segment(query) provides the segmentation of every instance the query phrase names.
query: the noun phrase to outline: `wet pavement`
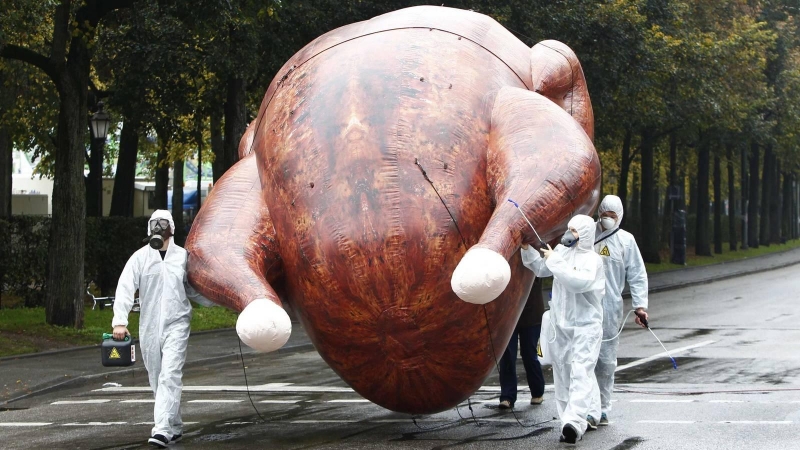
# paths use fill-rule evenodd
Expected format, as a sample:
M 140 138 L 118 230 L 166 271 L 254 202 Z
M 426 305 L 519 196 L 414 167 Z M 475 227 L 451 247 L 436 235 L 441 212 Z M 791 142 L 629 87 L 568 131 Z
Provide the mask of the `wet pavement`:
M 579 447 L 596 449 L 799 449 L 800 399 L 800 266 L 793 266 L 650 294 L 651 327 L 677 360 L 676 371 L 651 333 L 629 324 L 622 333 L 612 425 L 586 435 Z M 214 358 L 212 353 L 201 353 L 185 371 L 182 407 L 186 438 L 171 448 L 379 449 L 388 448 L 438 449 L 443 448 L 562 448 L 551 387 L 546 392 L 544 405 L 530 406 L 527 390 L 522 390 L 514 414 L 496 409 L 499 392 L 497 377 L 494 373 L 477 393 L 457 408 L 439 414 L 417 417 L 391 412 L 366 401 L 350 390 L 301 339 L 292 351 L 267 355 L 244 354 L 244 362 L 229 356 Z M 0 440 L 3 448 L 145 448 L 152 420 L 152 398 L 143 372 L 117 371 L 8 403 L 0 408 Z M 236 337 L 217 339 L 219 350 L 239 354 Z M 553 381 L 548 369 L 545 374 L 548 385 Z M 520 360 L 518 374 L 524 378 Z

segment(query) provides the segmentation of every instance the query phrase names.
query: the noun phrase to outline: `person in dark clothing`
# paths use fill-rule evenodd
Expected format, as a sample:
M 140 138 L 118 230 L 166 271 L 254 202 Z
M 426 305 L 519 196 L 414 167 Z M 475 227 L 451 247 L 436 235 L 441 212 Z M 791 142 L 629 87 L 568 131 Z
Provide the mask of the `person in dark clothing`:
M 499 375 L 501 387 L 500 404 L 501 409 L 512 409 L 517 399 L 517 383 L 516 366 L 518 343 L 532 397 L 531 404 L 538 405 L 542 403 L 545 385 L 542 369 L 537 356 L 536 350 L 540 334 L 541 324 L 544 307 L 541 278 L 537 277 L 535 280 L 523 310 L 507 347 L 501 358 L 499 365 Z

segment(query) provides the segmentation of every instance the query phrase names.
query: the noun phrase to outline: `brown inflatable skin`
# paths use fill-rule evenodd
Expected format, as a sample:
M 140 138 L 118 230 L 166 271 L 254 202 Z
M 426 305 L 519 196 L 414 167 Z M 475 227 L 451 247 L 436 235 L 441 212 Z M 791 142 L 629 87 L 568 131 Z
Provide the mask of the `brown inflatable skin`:
M 220 179 L 198 216 L 187 241 L 190 283 L 209 299 L 240 312 L 255 299 L 290 303 L 323 359 L 360 395 L 386 408 L 405 413 L 433 413 L 453 407 L 475 392 L 494 368 L 509 339 L 531 287 L 533 274 L 521 264 L 520 243 L 535 241 L 529 227 L 507 198 L 514 198 L 547 242 L 562 234 L 571 215 L 592 212 L 598 200 L 600 166 L 593 144 L 593 115 L 582 69 L 573 52 L 562 43 L 547 40 L 530 49 L 490 17 L 462 10 L 425 6 L 400 10 L 334 30 L 307 45 L 286 63 L 269 87 L 257 117 L 249 127 L 240 146 L 241 160 Z M 500 296 L 484 306 L 462 302 L 451 289 L 450 278 L 465 252 L 472 247 L 493 249 L 509 262 L 512 278 Z

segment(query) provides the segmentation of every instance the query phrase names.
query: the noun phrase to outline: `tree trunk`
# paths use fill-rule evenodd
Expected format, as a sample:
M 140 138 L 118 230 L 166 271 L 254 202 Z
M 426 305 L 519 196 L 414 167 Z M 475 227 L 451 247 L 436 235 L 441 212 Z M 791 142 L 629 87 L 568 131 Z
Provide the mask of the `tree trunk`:
M 782 221 L 781 212 L 782 204 L 780 184 L 781 166 L 780 161 L 777 160 L 777 156 L 773 154 L 772 167 L 772 177 L 770 185 L 770 208 L 769 212 L 770 216 L 770 242 L 776 244 L 781 244 L 781 225 Z
M 618 188 L 617 195 L 621 200 L 623 205 L 623 209 L 625 212 L 629 208 L 628 195 L 628 181 L 631 161 L 630 154 L 630 150 L 632 135 L 631 129 L 626 130 L 623 145 L 620 166 L 620 176 L 618 182 Z
M 643 243 L 642 248 L 642 256 L 645 262 L 660 263 L 659 249 L 660 245 L 660 235 L 658 231 L 658 220 L 657 203 L 658 195 L 654 170 L 654 151 L 655 139 L 651 130 L 647 129 L 642 131 L 641 140 L 642 188 L 641 207 L 641 230 L 648 230 L 642 234 Z
M 112 196 L 110 215 L 114 216 L 133 217 L 134 188 L 137 160 L 139 133 L 139 121 L 131 118 L 126 118 L 121 132 L 119 148 L 119 153 Z
M 184 232 L 183 211 L 184 181 L 184 160 L 179 160 L 174 162 L 173 169 L 173 183 L 172 206 L 172 213 L 175 226 L 175 240 L 179 245 L 183 246 L 186 237 Z
M 747 169 L 747 147 L 742 145 L 740 153 L 740 171 L 741 175 L 740 179 L 741 193 L 741 213 L 742 217 L 741 224 L 741 250 L 748 250 L 748 235 L 749 221 L 748 217 L 749 199 L 749 181 Z
M 13 142 L 10 134 L 5 127 L 0 126 L 0 162 L 2 162 L 0 165 L 0 218 L 7 218 L 11 216 L 12 183 L 13 177 Z
M 769 246 L 770 242 L 769 240 L 771 196 L 771 189 L 772 177 L 774 172 L 773 165 L 772 146 L 768 144 L 765 149 L 761 184 L 762 194 L 761 198 L 759 240 L 762 245 Z
M 86 177 L 86 197 L 87 201 L 86 206 L 86 213 L 87 217 L 102 217 L 102 165 L 103 159 L 102 148 L 104 143 L 103 140 L 90 137 L 89 173 Z
M 52 206 L 52 217 L 48 250 L 47 278 L 45 295 L 46 319 L 47 324 L 83 328 L 84 263 L 86 204 L 84 178 L 86 117 L 87 111 L 87 88 L 89 80 L 90 60 L 85 42 L 81 39 L 71 39 L 68 59 L 57 84 L 60 102 Z
M 709 229 L 709 177 L 710 155 L 710 144 L 706 138 L 701 136 L 700 150 L 698 154 L 697 191 L 696 209 L 697 211 L 695 241 L 695 251 L 696 255 L 705 256 L 711 256 Z
M 664 199 L 664 213 L 662 223 L 662 231 L 661 236 L 662 242 L 670 242 L 670 232 L 673 212 L 675 211 L 676 201 L 669 198 L 671 190 L 678 185 L 677 160 L 677 138 L 675 133 L 671 133 L 670 138 L 669 165 L 669 172 L 667 177 L 668 185 Z
M 782 234 L 785 239 L 792 239 L 794 236 L 791 228 L 792 212 L 792 176 L 788 173 L 783 174 L 782 198 L 783 202 L 782 207 Z
M 635 226 L 630 226 L 630 232 L 639 237 L 639 231 L 641 226 L 640 209 L 640 188 L 639 173 L 635 171 L 633 175 L 632 194 L 629 208 L 630 214 L 626 213 L 624 217 L 628 217 L 633 220 Z
M 169 166 L 167 162 L 168 152 L 167 153 L 168 141 L 160 139 L 161 144 L 161 148 L 158 153 L 157 166 L 155 173 L 155 209 L 167 209 L 168 205 L 169 175 Z
M 225 149 L 222 131 L 222 110 L 219 108 L 212 108 L 210 118 L 211 148 L 214 155 L 214 160 L 212 164 L 213 182 L 216 183 L 225 171 Z
M 225 121 L 224 132 L 225 164 L 224 169 L 226 170 L 233 166 L 238 160 L 238 148 L 240 140 L 247 126 L 246 119 L 246 98 L 245 83 L 242 78 L 231 78 L 228 80 L 227 93 L 227 100 L 225 104 Z
M 759 248 L 759 176 L 758 178 L 760 153 L 758 144 L 754 143 L 751 145 L 749 179 L 750 177 L 749 190 L 748 221 L 748 242 L 750 247 Z
M 735 173 L 733 157 L 733 144 L 727 144 L 727 161 L 728 183 L 728 217 L 729 239 L 729 251 L 737 251 L 737 242 L 738 242 L 736 230 L 736 208 L 737 206 L 735 188 Z
M 714 254 L 721 254 L 723 250 L 722 227 L 722 212 L 723 206 L 722 202 L 721 181 L 721 161 L 719 155 L 714 155 L 714 179 L 713 183 L 714 195 Z

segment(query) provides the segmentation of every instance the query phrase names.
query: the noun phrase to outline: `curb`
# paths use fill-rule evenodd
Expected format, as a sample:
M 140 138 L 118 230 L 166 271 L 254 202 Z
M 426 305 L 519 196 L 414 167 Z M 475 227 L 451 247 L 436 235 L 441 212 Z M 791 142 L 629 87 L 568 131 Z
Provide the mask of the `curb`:
M 80 375 L 65 381 L 43 387 L 28 393 L 3 401 L 0 405 L 7 405 L 25 399 L 30 398 L 63 389 L 77 387 L 88 384 L 97 379 L 101 379 L 113 375 L 125 375 L 130 374 L 135 377 L 136 373 L 146 372 L 146 368 L 142 365 L 137 367 L 128 369 L 123 369 L 115 371 L 96 374 Z M 230 360 L 240 359 L 240 355 L 236 353 L 218 356 L 191 361 L 187 361 L 183 366 L 186 368 L 221 363 Z M 268 354 L 278 354 L 291 353 L 314 349 L 313 344 L 309 342 L 279 349 Z M 259 356 L 259 354 L 254 352 L 242 353 L 241 357 L 249 355 L 254 356 Z M 92 348 L 92 346 L 83 348 Z
M 44 352 L 29 353 L 0 357 L 0 363 L 13 360 L 24 359 L 41 356 L 46 356 L 56 354 L 60 354 L 83 350 L 91 349 L 100 347 L 101 344 L 93 344 L 89 345 L 76 347 L 69 347 L 61 349 L 42 351 Z M 194 335 L 200 335 L 218 333 L 235 330 L 235 328 L 220 328 L 222 329 L 204 330 L 190 333 L 190 337 Z M 139 340 L 135 338 L 133 343 L 138 344 Z

